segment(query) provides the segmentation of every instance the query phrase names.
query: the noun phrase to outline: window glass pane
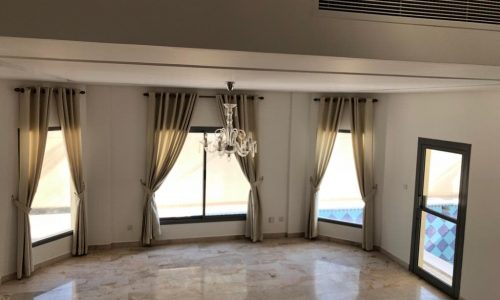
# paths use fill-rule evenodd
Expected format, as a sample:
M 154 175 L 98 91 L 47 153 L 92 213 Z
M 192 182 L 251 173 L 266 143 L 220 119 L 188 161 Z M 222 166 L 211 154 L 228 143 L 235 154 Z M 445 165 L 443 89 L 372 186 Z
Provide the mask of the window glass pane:
M 203 149 L 200 141 L 203 141 L 203 133 L 189 133 L 182 150 L 173 168 L 155 195 L 155 199 L 159 213 L 160 218 L 178 217 L 199 216 L 203 214 Z
M 72 184 L 69 169 L 69 165 L 62 131 L 49 131 L 48 134 L 40 178 L 30 214 L 31 234 L 33 242 L 71 230 L 71 188 Z
M 433 275 L 445 283 L 451 286 L 453 275 L 455 250 L 456 236 L 456 224 L 448 221 L 429 213 L 422 212 L 420 235 L 420 248 L 418 262 L 419 267 L 420 267 Z
M 235 156 L 233 154 L 229 160 L 227 156 L 220 156 L 216 153 L 207 153 L 207 166 L 206 189 L 206 215 L 219 215 L 246 214 L 247 210 L 248 198 L 250 186 Z M 214 134 L 208 134 L 208 140 L 214 140 Z
M 426 152 L 426 162 L 424 184 L 424 194 L 426 201 L 426 207 L 439 213 L 455 218 L 457 218 L 461 173 L 462 155 L 456 153 L 427 149 Z
M 364 204 L 359 189 L 356 172 L 352 145 L 351 134 L 339 132 L 337 136 L 330 160 L 319 191 L 319 217 L 329 219 L 351 223 L 362 224 Z

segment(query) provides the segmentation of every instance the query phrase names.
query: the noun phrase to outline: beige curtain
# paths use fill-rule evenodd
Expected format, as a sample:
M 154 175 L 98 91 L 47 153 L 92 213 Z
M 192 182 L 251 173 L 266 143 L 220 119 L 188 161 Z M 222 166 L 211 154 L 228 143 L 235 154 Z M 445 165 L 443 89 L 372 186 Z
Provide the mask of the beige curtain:
M 341 98 L 321 98 L 320 102 L 317 132 L 316 136 L 315 165 L 314 174 L 310 178 L 311 189 L 307 220 L 305 233 L 305 237 L 310 239 L 318 237 L 318 194 L 322 179 L 326 171 L 331 155 L 344 110 L 345 99 Z
M 29 215 L 31 207 L 37 188 L 41 172 L 47 137 L 49 112 L 49 103 L 52 93 L 52 88 L 24 88 L 24 92 L 20 93 L 19 106 L 19 175 L 18 198 L 13 198 L 14 202 L 18 209 L 18 220 L 17 224 L 18 228 L 17 251 L 17 278 L 29 277 L 34 270 L 32 255 L 32 245 Z
M 86 255 L 88 251 L 87 234 L 87 226 L 86 201 L 84 196 L 85 186 L 83 179 L 82 147 L 81 134 L 80 109 L 80 95 L 79 90 L 59 88 L 55 94 L 56 104 L 59 119 L 64 136 L 72 180 L 75 191 L 75 198 L 76 202 L 74 223 L 73 224 L 73 233 L 72 254 L 77 256 Z
M 253 158 L 249 155 L 245 157 L 235 155 L 243 172 L 251 186 L 249 193 L 248 208 L 246 222 L 246 237 L 250 238 L 253 242 L 263 241 L 262 222 L 262 211 L 259 186 L 264 177 L 259 177 L 257 167 L 258 166 L 257 155 Z M 236 112 L 233 116 L 233 127 L 244 130 L 248 134 L 252 134 L 253 138 L 257 140 L 256 121 L 256 113 L 255 104 L 257 100 L 250 99 L 245 95 L 217 95 L 217 101 L 223 122 L 225 125 L 224 103 L 233 103 L 237 104 Z
M 148 121 L 146 137 L 147 141 L 147 154 L 146 179 L 141 182 L 145 191 L 145 200 L 143 212 L 142 239 L 143 245 L 150 245 L 153 239 L 159 238 L 161 233 L 158 212 L 154 199 L 154 195 L 156 191 L 161 185 L 173 167 L 178 157 L 183 146 L 189 131 L 192 115 L 197 98 L 197 94 L 177 93 L 172 93 L 164 92 L 154 93 L 150 92 L 148 99 Z
M 374 222 L 374 198 L 376 190 L 373 181 L 373 99 L 362 100 L 354 98 L 349 100 L 351 115 L 351 129 L 354 155 L 358 181 L 361 194 L 365 203 L 363 225 L 363 238 L 362 245 L 363 249 L 369 251 L 373 250 Z

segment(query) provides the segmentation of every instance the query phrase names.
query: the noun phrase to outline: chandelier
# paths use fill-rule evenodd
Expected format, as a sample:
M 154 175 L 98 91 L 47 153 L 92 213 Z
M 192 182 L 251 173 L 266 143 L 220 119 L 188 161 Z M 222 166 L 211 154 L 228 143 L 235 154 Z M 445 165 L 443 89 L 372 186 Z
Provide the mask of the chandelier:
M 215 130 L 215 138 L 213 141 L 209 141 L 206 136 L 202 142 L 205 151 L 212 153 L 217 152 L 220 156 L 227 155 L 229 160 L 232 154 L 236 154 L 242 157 L 245 157 L 250 154 L 252 158 L 254 157 L 257 152 L 257 142 L 253 138 L 252 133 L 247 134 L 244 130 L 233 127 L 233 113 L 238 104 L 224 103 L 225 127 Z M 227 88 L 230 93 L 232 92 L 234 86 L 234 82 L 227 82 Z

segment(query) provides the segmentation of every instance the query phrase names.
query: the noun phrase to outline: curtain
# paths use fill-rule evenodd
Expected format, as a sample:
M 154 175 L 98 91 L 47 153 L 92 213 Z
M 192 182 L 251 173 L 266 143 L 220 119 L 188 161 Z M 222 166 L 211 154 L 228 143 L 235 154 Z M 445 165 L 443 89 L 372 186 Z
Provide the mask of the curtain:
M 313 176 L 310 177 L 311 190 L 305 234 L 305 237 L 310 239 L 318 237 L 318 194 L 322 179 L 326 171 L 331 155 L 344 110 L 345 99 L 341 98 L 322 98 L 320 101 L 318 124 L 316 138 L 316 144 Z
M 376 189 L 373 183 L 373 99 L 362 100 L 354 98 L 349 100 L 351 113 L 351 130 L 355 163 L 358 182 L 362 198 L 365 204 L 363 220 L 363 238 L 362 245 L 363 249 L 369 251 L 373 250 L 374 222 L 374 198 Z
M 79 90 L 59 88 L 55 94 L 57 111 L 59 119 L 64 136 L 72 180 L 75 191 L 76 206 L 73 227 L 73 231 L 72 254 L 77 256 L 86 255 L 88 251 L 87 234 L 87 226 L 86 201 L 84 196 L 85 186 L 83 179 L 82 147 L 81 134 L 80 111 L 80 95 Z
M 147 141 L 147 154 L 146 179 L 141 182 L 145 192 L 145 199 L 143 213 L 142 236 L 142 241 L 143 245 L 151 245 L 152 240 L 159 238 L 161 234 L 158 211 L 154 199 L 154 194 L 161 185 L 173 167 L 180 153 L 188 134 L 190 126 L 192 115 L 197 98 L 197 94 L 177 93 L 170 93 L 166 92 L 152 93 L 150 91 L 148 99 L 148 120 L 146 137 Z
M 247 238 L 250 238 L 252 242 L 263 241 L 262 222 L 262 211 L 259 187 L 264 177 L 259 177 L 257 167 L 258 166 L 257 155 L 253 158 L 249 155 L 245 157 L 240 157 L 239 155 L 235 155 L 244 174 L 250 185 L 246 223 L 246 230 L 245 234 Z M 252 134 L 253 138 L 257 141 L 256 120 L 256 111 L 255 106 L 256 100 L 250 99 L 245 95 L 217 95 L 217 101 L 219 108 L 219 112 L 225 125 L 224 103 L 233 103 L 237 104 L 236 112 L 233 116 L 233 127 L 244 130 L 248 134 Z
M 20 94 L 19 105 L 19 175 L 18 198 L 13 197 L 14 203 L 18 209 L 18 215 L 17 264 L 17 278 L 29 277 L 34 270 L 32 255 L 32 246 L 29 213 L 37 188 L 41 172 L 48 131 L 49 103 L 52 93 L 52 88 L 24 88 L 24 93 Z

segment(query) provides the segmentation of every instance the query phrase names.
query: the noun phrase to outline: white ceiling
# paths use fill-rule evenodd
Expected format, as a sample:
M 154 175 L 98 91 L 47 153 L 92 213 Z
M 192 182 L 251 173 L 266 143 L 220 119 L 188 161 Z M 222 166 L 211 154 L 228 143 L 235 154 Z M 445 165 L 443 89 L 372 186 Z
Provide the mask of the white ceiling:
M 495 88 L 500 86 L 500 67 L 471 65 L 423 63 L 281 54 L 262 53 L 216 50 L 116 44 L 65 41 L 0 37 L 0 79 L 32 80 L 92 84 L 116 84 L 197 88 L 224 88 L 224 82 L 229 80 L 236 81 L 236 88 L 246 90 L 273 90 L 319 92 L 395 92 Z

